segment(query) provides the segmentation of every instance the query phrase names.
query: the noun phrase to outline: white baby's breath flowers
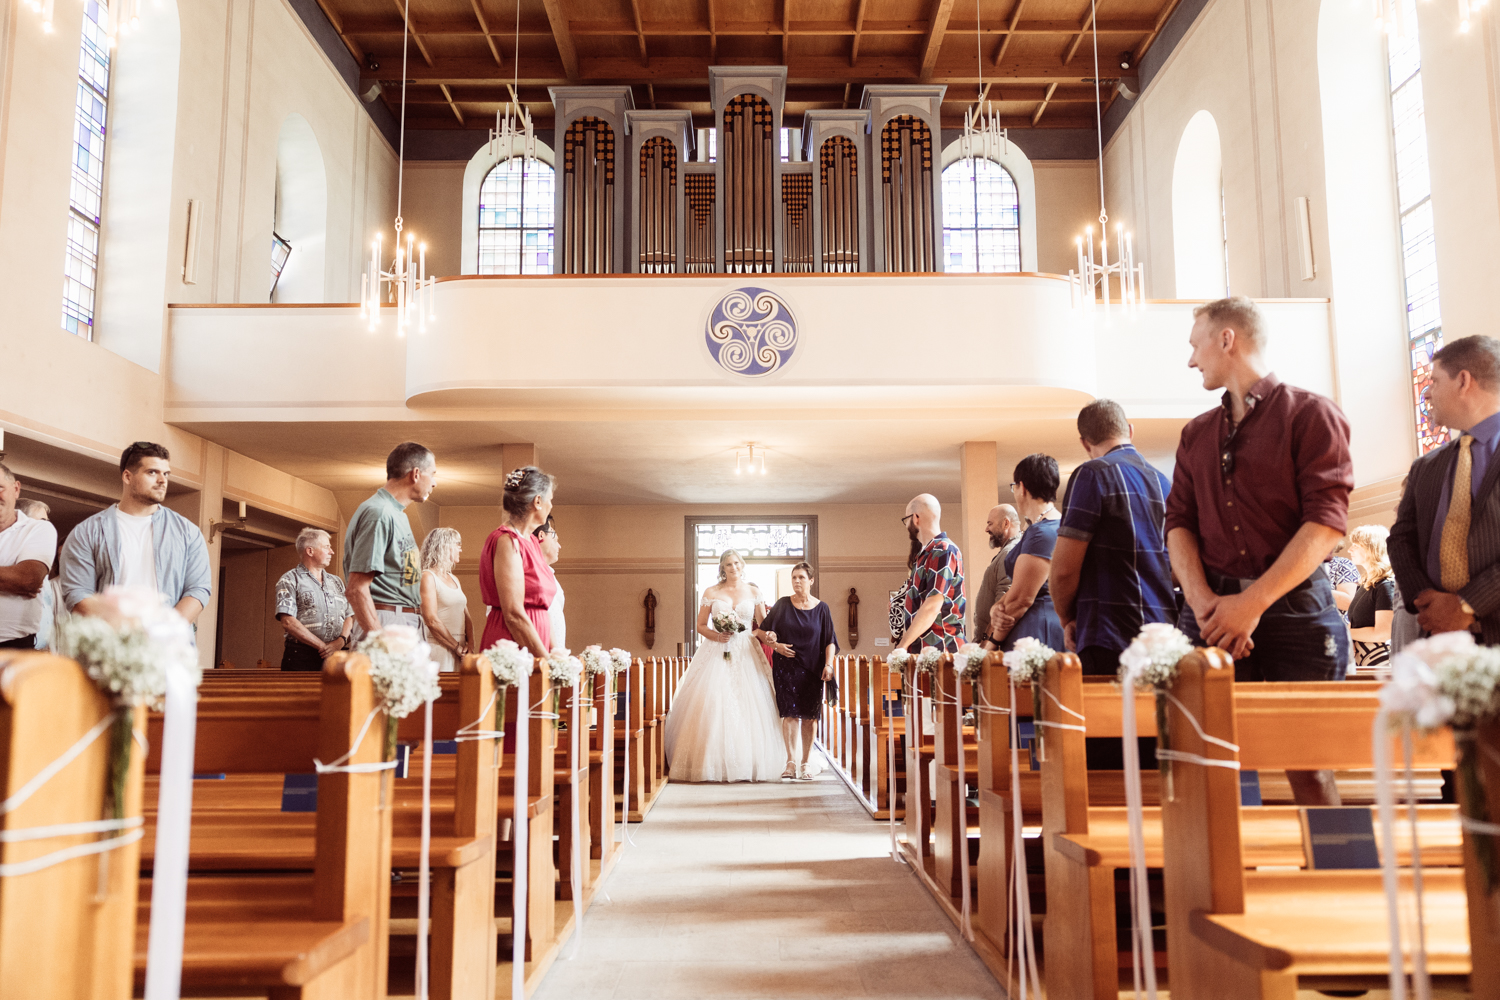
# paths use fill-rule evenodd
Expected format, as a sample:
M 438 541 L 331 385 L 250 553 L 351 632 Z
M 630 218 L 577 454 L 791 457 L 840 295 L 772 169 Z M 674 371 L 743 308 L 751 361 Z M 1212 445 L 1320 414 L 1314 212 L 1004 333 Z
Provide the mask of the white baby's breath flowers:
M 1119 659 L 1121 665 L 1119 675 L 1122 682 L 1132 682 L 1142 689 L 1163 689 L 1170 685 L 1177 676 L 1179 661 L 1193 650 L 1193 645 L 1186 635 L 1170 623 L 1147 623 L 1127 649 L 1122 652 Z
M 1391 681 L 1383 687 L 1380 695 L 1383 706 L 1398 717 L 1404 717 L 1420 730 L 1431 730 L 1449 724 L 1465 728 L 1500 711 L 1496 692 L 1500 685 L 1500 649 L 1479 646 L 1469 632 L 1450 632 L 1411 643 L 1393 657 Z
M 611 656 L 597 644 L 585 647 L 579 657 L 585 672 L 590 678 L 612 673 L 612 667 Z
M 409 626 L 392 624 L 370 633 L 358 644 L 355 650 L 369 658 L 371 666 L 370 675 L 376 694 L 387 717 L 393 719 L 404 718 L 427 702 L 440 697 L 437 664 L 433 661 L 429 644 L 423 641 L 417 630 Z
M 1056 653 L 1034 637 L 1026 636 L 1016 640 L 1012 649 L 1003 653 L 1002 660 L 1012 681 L 1018 684 L 1030 683 L 1040 679 L 1047 664 Z
M 903 671 L 911 658 L 911 654 L 904 648 L 898 648 L 893 650 L 886 659 L 889 670 L 894 673 L 899 673 Z
M 628 669 L 631 663 L 633 658 L 630 652 L 621 648 L 616 647 L 609 650 L 609 655 L 613 672 L 617 674 Z
M 90 677 L 120 707 L 162 708 L 169 673 L 179 671 L 197 687 L 202 677 L 191 627 L 161 596 L 148 590 L 110 587 L 100 595 L 103 615 L 73 615 L 60 622 L 55 636 L 54 651 L 80 662 Z
M 977 643 L 968 643 L 961 646 L 954 655 L 954 664 L 955 670 L 959 677 L 966 679 L 973 679 L 978 677 L 987 652 Z
M 923 648 L 916 661 L 916 669 L 918 673 L 934 674 L 943 652 L 936 647 L 929 646 Z
M 530 677 L 535 659 L 533 654 L 528 650 L 523 649 L 510 639 L 503 639 L 498 641 L 481 654 L 488 663 L 498 686 L 502 688 L 519 686 L 524 679 Z
M 579 658 L 574 656 L 565 648 L 559 648 L 551 651 L 546 661 L 547 676 L 554 687 L 575 687 L 583 671 L 583 665 Z

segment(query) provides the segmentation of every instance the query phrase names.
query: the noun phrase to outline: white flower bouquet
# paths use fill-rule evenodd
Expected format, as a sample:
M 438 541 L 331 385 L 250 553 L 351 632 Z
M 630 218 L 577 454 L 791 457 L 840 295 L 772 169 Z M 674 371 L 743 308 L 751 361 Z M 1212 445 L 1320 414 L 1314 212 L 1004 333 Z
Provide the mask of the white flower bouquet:
M 1169 686 L 1177 676 L 1179 661 L 1193 650 L 1193 645 L 1186 635 L 1170 623 L 1148 623 L 1121 655 L 1119 676 L 1123 683 L 1134 683 L 1137 687 L 1161 690 Z
M 1479 765 L 1480 750 L 1476 729 L 1479 723 L 1500 714 L 1500 649 L 1478 645 L 1470 632 L 1443 633 L 1408 644 L 1391 659 L 1391 680 L 1381 689 L 1380 701 L 1392 719 L 1427 732 L 1450 724 L 1458 751 L 1457 775 L 1462 815 L 1481 824 L 1491 824 L 1487 796 Z M 1500 879 L 1495 836 L 1470 828 L 1476 860 L 1488 892 L 1494 892 Z
M 585 673 L 590 679 L 602 675 L 609 676 L 613 671 L 613 666 L 610 654 L 604 651 L 601 646 L 596 644 L 585 647 L 579 658 Z
M 1016 640 L 1012 649 L 1002 654 L 1002 660 L 1012 681 L 1018 684 L 1039 682 L 1047 664 L 1055 654 L 1054 650 L 1046 646 L 1034 637 L 1026 636 Z
M 710 609 L 709 625 L 717 633 L 733 636 L 746 630 L 746 626 L 740 620 L 731 605 L 726 601 L 714 601 Z M 731 659 L 731 652 L 726 648 L 724 655 L 725 660 Z
M 156 592 L 111 586 L 100 595 L 100 615 L 73 615 L 60 622 L 54 637 L 54 652 L 76 660 L 118 709 L 110 732 L 110 773 L 107 810 L 116 820 L 123 817 L 125 780 L 129 770 L 132 748 L 133 710 L 140 707 L 162 708 L 169 674 L 177 672 L 196 688 L 203 678 L 190 624 Z
M 889 671 L 893 673 L 902 673 L 908 663 L 911 659 L 911 655 L 905 648 L 898 648 L 893 650 L 886 660 Z
M 972 681 L 977 681 L 987 652 L 977 643 L 968 643 L 961 646 L 954 655 L 954 662 L 955 670 L 960 678 Z
M 357 645 L 356 651 L 368 657 L 371 665 L 370 674 L 373 686 L 387 720 L 384 760 L 392 760 L 394 755 L 398 722 L 426 703 L 440 697 L 437 664 L 433 661 L 429 644 L 425 642 L 415 628 L 403 625 L 388 625 L 366 635 Z
M 937 665 L 942 658 L 942 651 L 936 647 L 929 646 L 923 648 L 917 657 L 915 669 L 917 673 L 931 675 L 935 673 Z
M 553 711 L 555 715 L 560 713 L 560 700 L 563 687 L 575 689 L 583 672 L 583 665 L 580 659 L 574 656 L 565 647 L 551 650 L 545 662 L 546 674 L 551 684 L 553 700 Z
M 509 639 L 500 639 L 480 655 L 487 662 L 495 680 L 498 693 L 495 730 L 503 732 L 508 688 L 519 687 L 530 676 L 535 660 L 534 654 Z
M 617 647 L 609 650 L 609 655 L 613 674 L 618 674 L 628 669 L 633 659 L 630 652 Z

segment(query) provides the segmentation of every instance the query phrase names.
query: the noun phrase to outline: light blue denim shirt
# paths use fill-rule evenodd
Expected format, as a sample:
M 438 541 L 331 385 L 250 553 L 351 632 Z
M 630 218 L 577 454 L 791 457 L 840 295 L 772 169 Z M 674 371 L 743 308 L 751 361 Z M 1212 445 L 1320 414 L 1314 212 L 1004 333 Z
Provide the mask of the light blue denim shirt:
M 164 506 L 160 506 L 151 518 L 157 588 L 173 606 L 184 597 L 193 597 L 206 607 L 211 594 L 211 575 L 207 543 L 196 524 Z M 120 562 L 120 542 L 115 504 L 81 522 L 68 536 L 61 553 L 60 576 L 64 604 L 69 611 L 81 600 L 101 592 L 115 581 L 115 567 Z

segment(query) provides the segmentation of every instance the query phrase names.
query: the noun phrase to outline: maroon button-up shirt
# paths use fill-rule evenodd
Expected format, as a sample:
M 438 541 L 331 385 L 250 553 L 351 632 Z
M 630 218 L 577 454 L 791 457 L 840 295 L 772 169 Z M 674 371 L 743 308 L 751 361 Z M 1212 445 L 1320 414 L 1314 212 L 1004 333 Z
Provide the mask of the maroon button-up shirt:
M 1257 382 L 1247 394 L 1247 413 L 1233 437 L 1229 392 L 1224 393 L 1222 405 L 1193 419 L 1183 428 L 1166 509 L 1166 529 L 1185 528 L 1198 537 L 1205 568 L 1228 577 L 1257 578 L 1271 566 L 1303 523 L 1317 523 L 1345 533 L 1353 479 L 1349 423 L 1333 400 L 1283 383 L 1272 373 Z M 1221 457 L 1226 450 L 1233 454 L 1233 469 L 1225 475 Z

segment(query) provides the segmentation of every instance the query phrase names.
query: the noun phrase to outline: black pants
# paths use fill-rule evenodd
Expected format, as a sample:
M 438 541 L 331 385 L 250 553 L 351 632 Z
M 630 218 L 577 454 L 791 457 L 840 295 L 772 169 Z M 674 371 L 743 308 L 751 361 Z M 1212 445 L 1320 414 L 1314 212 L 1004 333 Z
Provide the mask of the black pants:
M 11 639 L 0 641 L 0 648 L 27 650 L 34 650 L 36 639 L 35 633 Z
M 286 639 L 284 653 L 281 665 L 281 671 L 318 671 L 322 670 L 323 660 L 317 648 L 288 636 Z

